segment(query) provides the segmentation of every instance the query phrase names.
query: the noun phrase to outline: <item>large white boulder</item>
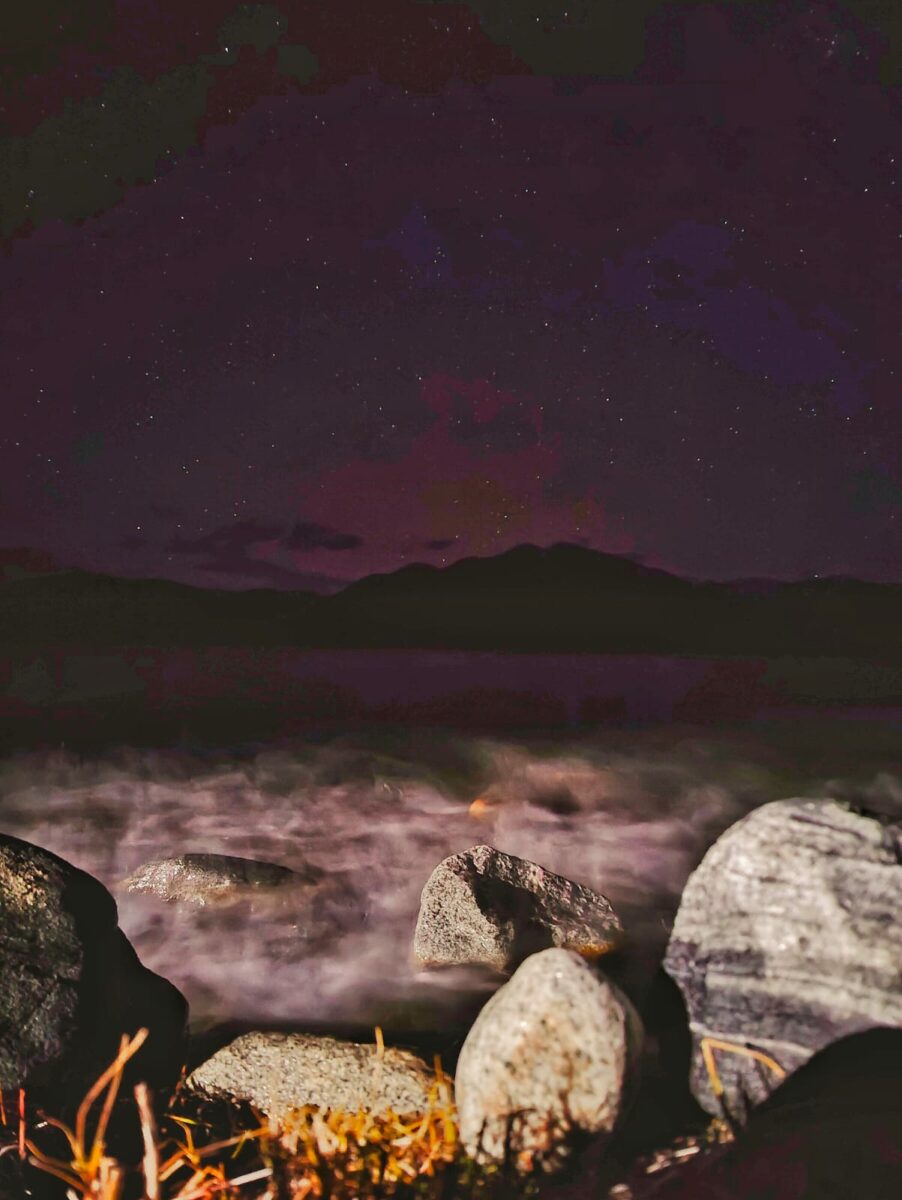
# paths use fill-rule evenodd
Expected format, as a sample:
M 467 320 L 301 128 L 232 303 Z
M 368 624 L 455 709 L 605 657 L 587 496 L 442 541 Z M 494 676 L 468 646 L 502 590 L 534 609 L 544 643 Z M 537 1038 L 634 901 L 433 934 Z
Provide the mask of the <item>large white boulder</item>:
M 795 798 L 765 804 L 736 823 L 713 844 L 685 886 L 663 965 L 683 992 L 694 1042 L 691 1082 L 695 1096 L 708 1112 L 744 1120 L 747 1112 L 816 1051 L 841 1037 L 875 1026 L 902 1026 L 902 826 L 866 814 L 839 800 Z M 736 1051 L 710 1046 L 724 1091 L 723 1100 L 715 1094 L 702 1053 L 703 1039 L 734 1044 Z

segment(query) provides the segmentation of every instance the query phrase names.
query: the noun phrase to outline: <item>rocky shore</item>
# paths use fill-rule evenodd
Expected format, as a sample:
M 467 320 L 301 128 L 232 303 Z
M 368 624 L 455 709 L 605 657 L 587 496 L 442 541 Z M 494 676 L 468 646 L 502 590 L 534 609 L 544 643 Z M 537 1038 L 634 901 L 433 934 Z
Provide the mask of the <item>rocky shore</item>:
M 845 1196 L 878 1200 L 902 1194 L 902 821 L 829 798 L 774 800 L 737 821 L 711 846 L 686 884 L 661 967 L 660 987 L 672 980 L 669 1016 L 629 991 L 630 931 L 603 893 L 483 844 L 427 867 L 410 953 L 423 970 L 485 969 L 497 985 L 458 1047 L 453 1091 L 462 1147 L 475 1162 L 513 1162 L 518 1171 L 614 1200 Z M 114 1057 L 121 1035 L 148 1029 L 147 1043 L 129 1064 L 126 1083 L 147 1080 L 162 1108 L 190 1059 L 187 1001 L 172 984 L 143 967 L 118 923 L 116 901 L 100 882 L 44 848 L 0 834 L 0 1086 L 9 1106 L 22 1088 L 31 1102 L 66 1120 L 86 1091 Z M 429 1104 L 430 1065 L 406 1046 L 377 1047 L 330 1035 L 260 1028 L 235 1037 L 192 1066 L 183 1086 L 200 1097 L 244 1101 L 275 1123 L 303 1107 L 419 1113 Z M 347 889 L 315 872 L 302 874 L 273 863 L 197 853 L 148 863 L 122 882 L 122 888 L 177 905 L 295 906 L 298 920 L 328 936 L 329 923 L 362 920 Z M 680 1148 L 631 1163 L 639 1129 L 667 1090 L 684 1095 L 698 1135 Z M 0 1156 L 0 1195 L 25 1195 L 15 1155 Z M 667 1053 L 683 1037 L 688 1054 Z

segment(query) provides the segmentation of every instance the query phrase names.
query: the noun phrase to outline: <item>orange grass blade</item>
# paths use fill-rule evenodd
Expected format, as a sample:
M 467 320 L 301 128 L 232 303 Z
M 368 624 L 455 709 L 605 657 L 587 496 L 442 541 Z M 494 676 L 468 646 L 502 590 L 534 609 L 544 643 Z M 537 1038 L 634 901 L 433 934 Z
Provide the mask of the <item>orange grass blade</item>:
M 84 1181 L 72 1171 L 68 1165 L 53 1159 L 45 1154 L 31 1142 L 26 1142 L 29 1153 L 29 1161 L 35 1166 L 62 1179 L 70 1186 L 84 1191 Z
M 60 1130 L 64 1135 L 68 1141 L 73 1158 L 78 1157 L 78 1150 L 73 1133 L 65 1124 L 56 1118 L 49 1117 L 42 1112 L 42 1119 L 49 1125 Z
M 78 1110 L 76 1121 L 75 1137 L 78 1144 L 83 1148 L 85 1144 L 85 1131 L 88 1112 L 95 1101 L 110 1081 L 120 1078 L 126 1064 L 148 1037 L 149 1030 L 142 1027 L 130 1042 L 124 1034 L 120 1044 L 120 1051 L 113 1063 L 103 1072 L 85 1096 Z M 107 1111 L 106 1104 L 103 1112 Z
M 156 1140 L 156 1129 L 147 1086 L 144 1082 L 135 1085 L 134 1094 L 139 1113 L 143 1145 L 142 1169 L 145 1181 L 145 1200 L 159 1200 L 160 1194 L 159 1163 L 159 1153 Z
M 737 1054 L 755 1059 L 761 1062 L 776 1074 L 778 1078 L 782 1079 L 786 1077 L 786 1071 L 775 1059 L 761 1051 L 735 1043 L 713 1038 L 705 1037 L 700 1040 L 700 1046 L 712 1089 L 718 1097 L 723 1096 L 724 1088 L 717 1071 L 713 1053 L 715 1049 Z

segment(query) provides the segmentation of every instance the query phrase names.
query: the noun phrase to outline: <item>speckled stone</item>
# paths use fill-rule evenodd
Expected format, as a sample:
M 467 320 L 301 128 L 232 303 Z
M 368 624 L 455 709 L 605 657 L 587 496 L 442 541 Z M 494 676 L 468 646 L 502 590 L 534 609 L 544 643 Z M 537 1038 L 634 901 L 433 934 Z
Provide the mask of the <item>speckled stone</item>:
M 553 1169 L 566 1161 L 568 1130 L 603 1137 L 610 1134 L 634 1095 L 643 1034 L 640 1020 L 629 1000 L 594 967 L 572 951 L 554 948 L 531 955 L 484 1006 L 467 1036 L 459 1056 L 455 1084 L 461 1139 L 468 1153 L 482 1160 L 503 1161 L 507 1136 L 516 1162 L 522 1170 Z
M 132 1062 L 141 1079 L 163 1086 L 176 1080 L 181 1066 L 187 1014 L 186 1001 L 172 984 L 145 968 L 117 924 L 118 915 L 114 898 L 98 880 L 45 849 L 8 835 L 0 835 L 0 1048 L 0 1087 L 7 1092 L 23 1086 L 35 1100 L 50 1095 L 56 1112 L 78 1099 L 115 1056 L 121 1033 L 133 1034 L 144 1025 L 150 1030 L 149 1040 Z
M 387 1047 L 380 1059 L 375 1045 L 365 1045 L 312 1035 L 271 1032 L 253 1032 L 240 1036 L 194 1070 L 187 1080 L 187 1086 L 211 1097 L 231 1097 L 247 1101 L 276 1122 L 287 1113 L 308 1105 L 351 1111 L 382 1112 L 389 1109 L 401 1114 L 426 1111 L 433 1076 L 423 1061 L 409 1052 Z
M 413 946 L 415 958 L 425 966 L 483 964 L 506 971 L 537 950 L 553 947 L 572 949 L 593 958 L 618 946 L 623 932 L 621 924 L 609 901 L 597 892 L 551 872 L 530 861 L 511 856 L 484 844 L 442 860 L 423 887 Z
M 663 965 L 685 998 L 694 1045 L 691 1081 L 695 1096 L 707 1111 L 722 1116 L 722 1105 L 713 1092 L 701 1052 L 701 1039 L 710 1037 L 761 1051 L 790 1074 L 815 1052 L 842 1037 L 877 1025 L 902 1027 L 902 826 L 863 813 L 838 800 L 797 798 L 773 802 L 756 809 L 725 832 L 710 849 L 685 886 Z M 729 1114 L 740 1121 L 780 1083 L 780 1073 L 747 1056 L 716 1049 L 715 1060 Z
M 316 883 L 323 873 L 310 869 L 302 873 L 277 864 L 221 854 L 189 853 L 182 855 L 153 861 L 140 867 L 121 884 L 124 891 L 149 893 L 169 902 L 184 902 L 198 905 L 219 904 L 246 898 L 252 894 L 290 887 L 300 887 Z

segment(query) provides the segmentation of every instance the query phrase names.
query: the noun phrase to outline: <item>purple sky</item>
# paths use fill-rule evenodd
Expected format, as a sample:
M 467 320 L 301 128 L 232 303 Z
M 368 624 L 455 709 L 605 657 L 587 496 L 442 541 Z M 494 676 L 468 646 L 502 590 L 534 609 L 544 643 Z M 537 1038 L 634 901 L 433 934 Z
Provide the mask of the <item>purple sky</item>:
M 838 574 L 902 581 L 902 183 L 902 105 L 898 86 L 881 79 L 881 40 L 836 4 L 774 5 L 770 20 L 744 21 L 733 5 L 672 4 L 648 19 L 643 56 L 629 78 L 540 73 L 491 41 L 465 6 L 392 6 L 386 43 L 428 11 L 436 42 L 409 55 L 427 82 L 415 87 L 374 63 L 366 70 L 296 29 L 310 6 L 283 3 L 293 24 L 277 43 L 217 49 L 214 33 L 149 66 L 122 48 L 152 5 L 119 4 L 115 37 L 74 44 L 21 82 L 9 108 L 11 174 L 31 224 L 9 223 L 0 269 L 0 367 L 3 389 L 0 545 L 40 547 L 68 564 L 134 576 L 159 576 L 211 587 L 333 587 L 367 573 L 499 552 L 521 542 L 576 541 L 698 578 Z M 176 82 L 205 53 L 216 84 L 171 138 L 141 125 L 144 92 Z M 141 183 L 130 152 L 150 154 L 155 181 Z M 135 135 L 116 145 L 107 104 Z M 440 43 L 457 30 L 446 61 Z

